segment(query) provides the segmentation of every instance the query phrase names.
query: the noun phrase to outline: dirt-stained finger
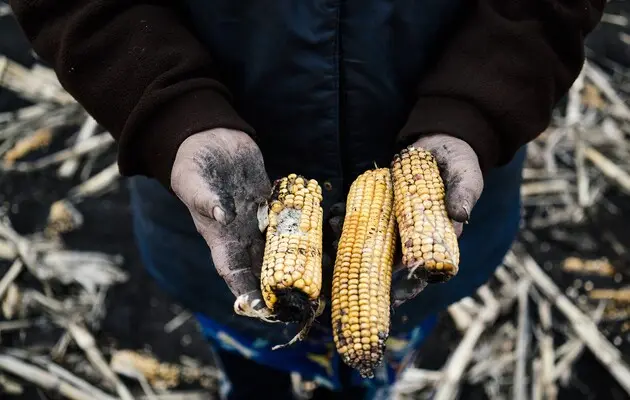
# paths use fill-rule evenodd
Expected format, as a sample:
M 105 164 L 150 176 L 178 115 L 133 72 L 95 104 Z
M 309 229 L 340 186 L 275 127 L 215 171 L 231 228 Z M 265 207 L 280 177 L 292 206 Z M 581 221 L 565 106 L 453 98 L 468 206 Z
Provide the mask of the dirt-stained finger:
M 235 297 L 251 292 L 260 291 L 260 287 L 259 281 L 254 273 L 253 262 L 251 258 L 250 253 L 244 243 L 238 241 L 230 238 L 225 240 L 217 238 L 218 239 L 211 239 L 209 243 L 213 262 L 217 272 L 227 284 Z
M 414 145 L 430 151 L 434 156 L 438 164 L 446 189 L 446 205 L 448 214 L 454 221 L 465 222 L 469 220 L 471 212 L 481 195 L 484 186 L 483 175 L 480 168 L 478 158 L 473 149 L 465 142 L 457 138 L 444 134 L 437 134 L 424 137 L 418 140 Z

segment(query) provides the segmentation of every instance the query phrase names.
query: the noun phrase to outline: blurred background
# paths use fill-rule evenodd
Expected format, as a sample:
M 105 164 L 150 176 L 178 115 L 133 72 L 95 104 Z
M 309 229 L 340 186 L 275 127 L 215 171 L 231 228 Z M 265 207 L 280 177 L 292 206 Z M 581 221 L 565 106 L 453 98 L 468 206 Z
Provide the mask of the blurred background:
M 133 243 L 125 183 L 117 170 L 115 143 L 60 86 L 53 72 L 33 54 L 4 0 L 0 2 L 0 240 L 0 399 L 166 399 L 195 400 L 216 398 L 217 376 L 212 356 L 189 313 L 161 292 L 145 273 Z M 630 1 L 610 1 L 601 25 L 588 39 L 586 66 L 568 96 L 556 108 L 552 125 L 529 145 L 523 188 L 523 227 L 518 241 L 494 278 L 473 295 L 452 306 L 442 314 L 438 328 L 429 335 L 414 368 L 406 372 L 394 391 L 396 398 L 485 399 L 630 399 L 630 160 Z M 307 398 L 314 383 L 295 380 L 296 396 Z

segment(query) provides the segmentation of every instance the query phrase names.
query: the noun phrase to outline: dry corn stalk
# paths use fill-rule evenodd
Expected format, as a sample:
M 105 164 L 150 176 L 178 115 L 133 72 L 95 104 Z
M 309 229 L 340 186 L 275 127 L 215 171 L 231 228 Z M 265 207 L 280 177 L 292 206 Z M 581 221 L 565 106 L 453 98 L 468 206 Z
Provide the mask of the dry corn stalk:
M 604 310 L 603 317 L 602 319 L 609 322 L 612 321 L 621 321 L 630 320 L 630 305 L 626 304 L 624 305 L 613 302 L 606 304 Z
M 183 383 L 199 382 L 204 386 L 214 381 L 217 377 L 212 369 L 196 366 L 191 366 L 161 362 L 152 355 L 139 353 L 132 350 L 117 350 L 112 356 L 110 363 L 111 369 L 122 375 L 133 377 L 137 372 L 146 378 L 150 385 L 156 388 L 167 389 L 171 389 L 176 387 Z
M 322 194 L 321 186 L 314 180 L 307 180 L 303 177 L 292 174 L 275 182 L 270 202 L 264 255 L 261 273 L 261 289 L 266 305 L 280 321 L 303 323 L 311 319 L 320 307 L 320 297 L 322 277 L 322 257 L 323 211 L 321 206 Z
M 119 167 L 117 162 L 114 162 L 99 172 L 72 189 L 68 193 L 68 198 L 75 202 L 82 200 L 87 197 L 94 196 L 101 194 L 107 190 L 112 190 L 120 177 Z
M 52 139 L 52 131 L 48 128 L 42 128 L 18 141 L 13 148 L 4 155 L 4 162 L 7 167 L 12 166 L 15 161 L 20 158 L 35 150 L 48 146 Z
M 586 83 L 584 88 L 581 98 L 583 104 L 589 107 L 594 108 L 601 110 L 606 107 L 606 103 L 600 91 L 596 86 L 591 83 Z
M 613 276 L 616 271 L 606 258 L 601 259 L 589 260 L 574 257 L 567 257 L 563 263 L 563 270 L 569 272 L 578 272 L 587 274 L 591 273 L 606 276 Z
M 85 392 L 60 378 L 41 369 L 16 358 L 4 354 L 0 354 L 0 370 L 6 371 L 27 381 L 35 384 L 45 390 L 62 395 L 64 398 L 72 400 L 93 400 L 94 396 L 90 393 Z
M 589 297 L 593 300 L 606 300 L 613 301 L 619 303 L 630 303 L 630 288 L 625 288 L 621 289 L 594 289 L 589 293 Z
M 373 371 L 382 361 L 385 344 L 389 334 L 390 314 L 390 288 L 394 254 L 396 242 L 395 217 L 393 210 L 393 190 L 389 168 L 381 168 L 364 172 L 352 183 L 347 199 L 345 217 L 334 266 L 331 303 L 333 335 L 337 350 L 346 364 L 358 370 L 363 377 L 373 377 Z
M 170 388 L 175 387 L 179 384 L 180 370 L 176 365 L 161 363 L 155 358 L 128 350 L 121 350 L 114 353 L 110 362 L 111 369 L 122 375 L 130 375 L 130 369 L 136 371 L 144 376 L 152 386 L 158 386 L 166 388 Z
M 69 232 L 77 229 L 81 227 L 83 223 L 83 216 L 70 201 L 64 199 L 54 202 L 50 207 L 45 234 L 51 236 Z
M 63 105 L 75 103 L 77 101 L 56 82 L 53 83 L 41 72 L 43 68 L 39 68 L 31 70 L 18 63 L 11 60 L 4 56 L 0 56 L 0 87 L 5 87 L 10 90 L 20 94 L 20 96 L 34 102 L 50 102 Z
M 522 256 L 522 268 L 531 278 L 541 292 L 570 322 L 575 334 L 583 341 L 593 354 L 608 370 L 626 392 L 630 395 L 630 368 L 623 358 L 622 353 L 599 331 L 596 321 L 584 313 L 571 301 L 564 295 L 558 287 L 529 254 L 525 253 Z M 508 259 L 517 260 L 514 253 L 508 254 Z
M 395 213 L 401 238 L 402 262 L 410 271 L 409 278 L 425 279 L 429 282 L 445 282 L 458 273 L 459 251 L 456 233 L 446 210 L 445 199 L 445 189 L 436 160 L 430 152 L 413 146 L 409 146 L 396 155 L 392 163 L 392 173 L 394 189 Z

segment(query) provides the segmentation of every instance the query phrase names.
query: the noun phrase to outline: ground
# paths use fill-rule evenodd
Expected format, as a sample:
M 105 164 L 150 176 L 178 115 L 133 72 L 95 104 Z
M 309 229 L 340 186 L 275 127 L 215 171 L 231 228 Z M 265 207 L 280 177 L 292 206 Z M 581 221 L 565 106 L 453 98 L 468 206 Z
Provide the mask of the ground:
M 83 250 L 93 250 L 123 255 L 126 261 L 124 267 L 130 275 L 130 281 L 112 288 L 108 295 L 107 314 L 98 336 L 99 343 L 119 349 L 149 350 L 162 361 L 177 362 L 181 355 L 188 355 L 206 364 L 212 363 L 211 354 L 192 320 L 172 333 L 165 333 L 164 325 L 183 310 L 176 303 L 160 290 L 144 270 L 134 245 L 127 194 L 123 179 L 115 190 L 100 197 L 86 200 L 77 206 L 85 218 L 85 224 L 80 230 L 66 235 L 64 239 L 69 248 Z M 596 209 L 589 222 L 582 227 L 572 227 L 568 242 L 554 240 L 550 230 L 535 231 L 537 241 L 527 246 L 540 264 L 564 287 L 571 285 L 575 277 L 563 273 L 558 266 L 563 259 L 574 254 L 583 257 L 608 257 L 625 277 L 622 282 L 613 282 L 608 279 L 592 277 L 597 286 L 618 286 L 626 282 L 629 270 L 628 254 L 616 254 L 604 237 L 604 232 L 613 232 L 630 249 L 630 238 L 626 234 L 626 221 L 618 216 L 630 215 L 630 199 L 613 189 L 606 198 L 620 210 L 613 216 L 604 205 Z M 11 204 L 10 215 L 15 228 L 21 235 L 43 230 L 50 203 L 62 198 L 77 181 L 63 181 L 53 176 L 55 169 L 38 173 L 5 173 L 0 178 L 0 204 Z M 622 390 L 593 356 L 587 350 L 578 365 L 570 389 L 561 391 L 561 398 L 599 398 L 620 399 L 625 398 Z M 420 368 L 439 369 L 459 341 L 459 337 L 449 317 L 444 313 L 439 327 L 428 339 L 418 361 Z M 52 346 L 59 338 L 58 332 L 43 331 L 26 337 L 26 342 Z M 481 388 L 464 388 L 462 399 L 481 399 L 485 397 Z M 114 150 L 101 159 L 96 168 L 103 167 L 115 159 Z M 3 345 L 22 345 L 16 336 L 7 336 Z M 53 147 L 62 146 L 72 130 L 60 135 Z M 41 399 L 41 394 L 31 388 L 31 394 L 20 399 Z M 607 328 L 611 339 L 619 335 L 614 324 Z M 35 152 L 28 158 L 37 158 L 42 154 Z M 623 346 L 627 346 L 627 337 L 623 337 Z

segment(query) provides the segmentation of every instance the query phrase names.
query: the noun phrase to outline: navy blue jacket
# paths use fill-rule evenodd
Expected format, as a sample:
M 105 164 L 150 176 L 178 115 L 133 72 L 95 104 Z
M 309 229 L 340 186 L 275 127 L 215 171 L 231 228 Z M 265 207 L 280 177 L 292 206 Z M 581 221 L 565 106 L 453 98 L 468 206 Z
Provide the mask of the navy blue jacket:
M 366 0 L 341 2 L 336 0 L 295 1 L 291 0 L 234 2 L 228 1 L 187 0 L 189 15 L 196 32 L 216 61 L 225 84 L 231 89 L 235 106 L 242 118 L 254 127 L 270 174 L 275 177 L 294 171 L 327 183 L 326 202 L 341 201 L 345 190 L 356 176 L 375 165 L 388 166 L 396 149 L 398 134 L 404 125 L 414 104 L 415 92 L 423 72 L 444 42 L 443 38 L 454 25 L 457 14 L 461 13 L 460 0 L 396 1 Z
M 547 126 L 554 103 L 564 95 L 582 67 L 584 37 L 597 24 L 606 0 L 172 0 L 130 1 L 120 0 L 12 0 L 15 14 L 38 54 L 55 68 L 61 82 L 118 141 L 122 174 L 153 176 L 169 187 L 170 170 L 179 144 L 193 133 L 215 127 L 235 128 L 250 133 L 258 141 L 272 176 L 294 170 L 332 184 L 337 190 L 348 186 L 352 178 L 369 166 L 388 164 L 395 149 L 425 133 L 443 132 L 462 138 L 475 149 L 484 172 L 507 163 L 521 146 L 537 136 Z

